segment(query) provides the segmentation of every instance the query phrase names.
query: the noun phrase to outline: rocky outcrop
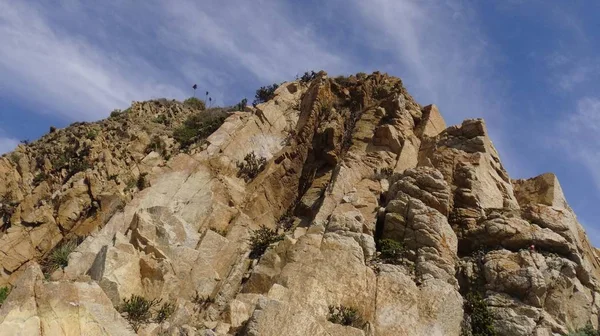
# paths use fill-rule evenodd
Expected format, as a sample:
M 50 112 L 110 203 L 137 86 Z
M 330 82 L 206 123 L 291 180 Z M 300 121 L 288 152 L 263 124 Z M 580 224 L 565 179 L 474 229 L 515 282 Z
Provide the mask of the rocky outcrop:
M 528 180 L 511 180 L 503 167 L 481 119 L 469 120 L 448 128 L 435 105 L 420 107 L 406 91 L 399 79 L 378 73 L 330 79 L 322 71 L 313 78 L 280 84 L 272 99 L 242 112 L 232 112 L 217 131 L 186 153 L 180 152 L 169 131 L 161 135 L 167 152 L 132 155 L 144 146 L 134 141 L 128 145 L 130 160 L 111 159 L 70 177 L 58 192 L 55 184 L 43 181 L 35 188 L 24 188 L 18 180 L 34 167 L 8 164 L 1 176 L 14 176 L 0 188 L 17 199 L 10 209 L 10 228 L 0 237 L 5 283 L 11 283 L 12 291 L 0 310 L 0 332 L 26 330 L 30 334 L 82 334 L 83 322 L 94 324 L 90 334 L 134 334 L 118 308 L 133 295 L 173 305 L 167 320 L 147 320 L 136 332 L 142 335 L 469 335 L 473 330 L 494 329 L 498 335 L 559 335 L 589 324 L 598 326 L 599 261 L 553 175 L 547 174 Z M 68 266 L 44 277 L 35 262 L 67 235 L 77 233 L 86 237 L 68 257 Z M 126 191 L 113 179 L 104 179 L 111 167 L 135 163 L 146 180 L 143 188 Z M 178 104 L 139 103 L 131 108 L 134 113 L 161 110 L 188 112 Z M 273 239 L 262 256 L 256 249 L 258 231 Z M 240 162 L 258 157 L 255 171 L 239 174 Z M 109 140 L 105 140 L 104 157 L 117 157 Z M 88 212 L 92 203 L 98 202 L 99 210 Z M 183 121 L 173 112 L 174 124 Z M 51 191 L 57 196 L 44 198 Z

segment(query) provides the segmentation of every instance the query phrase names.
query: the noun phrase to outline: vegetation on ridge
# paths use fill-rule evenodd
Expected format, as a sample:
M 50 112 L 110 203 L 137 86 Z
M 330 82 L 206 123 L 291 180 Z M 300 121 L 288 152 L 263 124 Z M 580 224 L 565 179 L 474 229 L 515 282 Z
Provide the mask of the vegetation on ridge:
M 266 102 L 272 99 L 275 95 L 275 91 L 279 86 L 279 85 L 275 83 L 273 84 L 268 86 L 264 86 L 258 89 L 255 94 L 255 99 L 253 103 L 254 107 L 258 104 Z
M 213 109 L 204 110 L 189 116 L 180 127 L 174 130 L 173 135 L 176 141 L 178 141 L 183 151 L 193 144 L 205 139 L 220 127 L 228 116 L 228 114 L 225 109 L 219 108 L 211 108 Z

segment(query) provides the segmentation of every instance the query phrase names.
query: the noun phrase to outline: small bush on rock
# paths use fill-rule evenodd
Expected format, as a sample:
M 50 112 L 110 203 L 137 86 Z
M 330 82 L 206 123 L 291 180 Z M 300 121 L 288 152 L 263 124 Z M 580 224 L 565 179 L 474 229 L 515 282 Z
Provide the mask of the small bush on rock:
M 200 112 L 189 116 L 181 127 L 177 128 L 173 133 L 173 137 L 179 142 L 181 148 L 184 149 L 197 142 L 206 138 L 219 128 L 224 122 L 228 115 L 223 109 L 216 108 Z
M 383 239 L 379 241 L 379 247 L 381 254 L 381 259 L 394 263 L 401 259 L 403 255 L 405 249 L 403 244 L 392 239 Z
M 113 110 L 110 114 L 110 118 L 115 118 L 121 115 L 122 111 L 120 109 L 117 109 Z
M 248 101 L 246 98 L 244 98 L 237 104 L 232 107 L 231 111 L 244 111 L 247 105 Z
M 206 105 L 204 101 L 200 99 L 194 97 L 190 97 L 184 101 L 184 105 L 192 108 L 200 110 L 204 110 L 206 109 Z
M 261 225 L 259 229 L 255 230 L 251 233 L 250 241 L 251 251 L 249 257 L 252 259 L 259 259 L 265 252 L 270 245 L 279 241 L 283 240 L 283 235 L 278 235 L 276 231 Z
M 317 77 L 317 73 L 313 72 L 315 71 L 309 71 L 311 72 L 306 72 L 301 76 L 300 81 L 303 83 L 307 83 L 311 81 Z
M 351 326 L 357 328 L 362 328 L 364 324 L 363 321 L 358 312 L 355 308 L 347 307 L 341 305 L 339 306 L 329 306 L 328 322 L 329 321 L 336 324 L 340 324 L 346 326 Z
M 391 177 L 394 172 L 394 169 L 390 167 L 385 167 L 387 168 L 378 169 L 374 169 L 373 180 L 377 180 L 388 179 Z
M 137 187 L 140 191 L 145 189 L 146 188 L 150 187 L 150 183 L 147 178 L 148 173 L 144 173 L 146 172 L 139 174 L 137 181 Z
M 148 143 L 148 145 L 145 150 L 145 154 L 148 154 L 154 151 L 158 153 L 162 156 L 166 156 L 167 152 L 167 151 L 164 145 L 159 136 L 155 135 L 151 138 L 149 145 Z
M 10 289 L 7 287 L 1 287 L 0 290 L 0 306 L 1 306 L 8 296 L 10 292 Z
M 155 321 L 158 323 L 162 323 L 163 322 L 171 316 L 175 310 L 175 303 L 165 302 L 156 313 Z
M 493 318 L 483 297 L 477 292 L 470 292 L 466 294 L 465 313 L 469 315 L 471 320 L 470 326 L 472 336 L 495 336 L 496 332 L 493 325 Z
M 273 84 L 269 86 L 265 86 L 258 89 L 255 94 L 255 99 L 253 103 L 254 107 L 258 104 L 266 102 L 272 99 L 275 95 L 275 90 L 280 86 L 277 84 Z
M 52 250 L 47 260 L 46 271 L 45 273 L 50 274 L 60 268 L 65 268 L 68 264 L 69 255 L 76 249 L 77 245 L 77 241 L 73 239 L 64 242 L 60 244 Z
M 587 324 L 586 326 L 568 334 L 567 336 L 600 336 L 600 331 L 596 330 L 591 324 Z
M 239 170 L 237 176 L 243 178 L 247 182 L 249 182 L 255 178 L 264 168 L 266 164 L 266 159 L 260 156 L 256 156 L 254 152 L 251 152 L 245 156 L 244 161 L 238 162 L 237 166 Z
M 160 303 L 160 300 L 149 300 L 141 296 L 136 295 L 132 295 L 129 299 L 125 299 L 122 305 L 117 309 L 122 313 L 126 313 L 126 319 L 130 322 L 136 332 L 138 330 L 141 324 L 150 322 L 152 315 L 151 309 Z

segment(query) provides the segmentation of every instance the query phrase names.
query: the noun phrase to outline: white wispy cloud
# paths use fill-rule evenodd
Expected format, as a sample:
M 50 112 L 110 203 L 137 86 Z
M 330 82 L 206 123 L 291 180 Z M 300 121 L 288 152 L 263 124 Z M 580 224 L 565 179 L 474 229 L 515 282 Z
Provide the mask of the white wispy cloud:
M 3 95 L 15 95 L 22 101 L 33 107 L 41 107 L 62 115 L 70 119 L 92 119 L 107 115 L 113 108 L 127 106 L 132 100 L 146 98 L 150 96 L 171 95 L 181 96 L 181 91 L 153 77 L 153 69 L 145 64 L 144 60 L 132 55 L 116 54 L 96 46 L 88 41 L 76 32 L 66 33 L 50 25 L 44 10 L 26 2 L 0 1 L 0 78 L 9 79 L 2 84 Z
M 573 91 L 590 82 L 595 81 L 600 73 L 600 64 L 593 58 L 589 58 L 584 55 L 573 55 L 567 49 L 569 48 L 563 48 L 563 50 L 556 50 L 545 57 L 546 65 L 549 73 L 548 80 L 551 86 L 562 91 Z
M 498 92 L 491 94 L 497 83 L 493 78 L 493 56 L 488 52 L 493 49 L 484 35 L 478 32 L 479 25 L 476 15 L 457 1 L 414 1 L 376 0 L 367 2 L 363 1 L 354 1 L 363 22 L 369 29 L 365 30 L 365 39 L 375 48 L 383 49 L 392 56 L 392 64 L 388 68 L 401 67 L 406 84 L 418 95 L 446 108 L 442 112 L 452 121 L 457 122 L 466 117 L 496 117 L 492 112 L 497 106 L 499 99 Z
M 566 154 L 578 164 L 584 165 L 588 170 L 594 180 L 597 188 L 600 189 L 600 162 L 600 97 L 583 97 L 578 100 L 576 106 L 574 113 L 558 121 L 555 126 L 558 142 Z
M 200 64 L 212 58 L 212 65 L 216 59 L 232 68 L 236 67 L 255 76 L 261 82 L 288 80 L 300 72 L 312 69 L 327 69 L 331 71 L 339 71 L 348 66 L 342 57 L 336 54 L 335 50 L 329 50 L 326 41 L 304 22 L 293 20 L 282 3 L 274 1 L 264 1 L 259 3 L 237 0 L 238 1 L 215 2 L 179 1 L 175 7 L 170 1 L 161 2 L 165 17 L 158 36 L 164 43 L 181 50 L 187 63 Z M 236 80 L 236 72 L 224 76 L 227 81 Z M 203 69 L 210 74 L 211 70 Z
M 0 84 L 3 94 L 17 96 L 30 107 L 51 113 L 58 113 L 71 120 L 93 119 L 105 116 L 114 108 L 127 106 L 131 101 L 161 97 L 184 98 L 191 94 L 191 83 L 197 83 L 220 103 L 232 99 L 235 90 L 249 92 L 247 85 L 267 84 L 292 78 L 297 74 L 310 69 L 341 70 L 346 64 L 343 59 L 329 50 L 324 40 L 304 22 L 291 20 L 287 7 L 277 2 L 266 1 L 258 5 L 246 1 L 212 2 L 151 0 L 133 5 L 123 2 L 108 2 L 99 7 L 71 1 L 59 1 L 56 6 L 0 0 L 0 77 L 11 79 Z

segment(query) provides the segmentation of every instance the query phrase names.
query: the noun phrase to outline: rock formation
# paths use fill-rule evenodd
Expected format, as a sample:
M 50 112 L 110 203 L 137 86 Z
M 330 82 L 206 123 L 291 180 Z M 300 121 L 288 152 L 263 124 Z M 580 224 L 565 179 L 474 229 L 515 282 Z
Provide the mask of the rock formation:
M 323 73 L 280 85 L 270 100 L 241 111 L 232 111 L 214 133 L 184 149 L 173 132 L 195 114 L 209 114 L 177 102 L 157 101 L 133 104 L 129 110 L 99 123 L 75 125 L 52 133 L 0 159 L 0 191 L 3 226 L 0 235 L 0 285 L 12 290 L 0 308 L 0 335 L 262 335 L 435 335 L 563 335 L 589 324 L 598 328 L 600 260 L 566 201 L 555 175 L 545 174 L 526 180 L 511 180 L 502 165 L 482 119 L 466 120 L 461 125 L 447 127 L 436 105 L 420 106 L 407 92 L 399 79 L 380 73 L 332 78 Z M 65 267 L 45 268 L 57 249 L 70 240 L 78 242 Z M 137 296 L 152 306 L 153 319 L 146 317 L 133 324 L 134 314 L 123 307 Z

